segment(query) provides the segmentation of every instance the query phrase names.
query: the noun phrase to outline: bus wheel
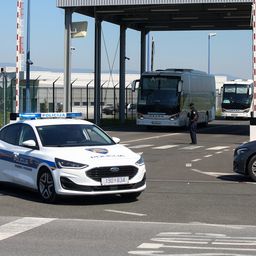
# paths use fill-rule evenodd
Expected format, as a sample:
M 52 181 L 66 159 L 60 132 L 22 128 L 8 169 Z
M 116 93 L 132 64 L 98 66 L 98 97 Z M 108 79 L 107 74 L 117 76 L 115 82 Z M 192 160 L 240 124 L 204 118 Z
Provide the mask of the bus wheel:
M 208 125 L 209 120 L 209 116 L 207 113 L 205 116 L 205 122 L 203 124 L 204 127 L 207 127 Z

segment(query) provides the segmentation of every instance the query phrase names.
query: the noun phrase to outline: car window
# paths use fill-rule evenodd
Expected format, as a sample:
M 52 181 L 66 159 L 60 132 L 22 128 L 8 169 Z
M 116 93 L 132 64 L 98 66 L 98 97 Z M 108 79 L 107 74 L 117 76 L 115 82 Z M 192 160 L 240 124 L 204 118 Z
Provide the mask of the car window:
M 48 147 L 66 147 L 85 146 L 106 145 L 110 145 L 114 144 L 113 140 L 106 134 L 100 129 L 96 126 L 93 125 L 69 124 L 65 125 L 53 125 L 43 126 L 37 127 L 38 133 L 40 137 L 43 146 Z
M 29 125 L 23 124 L 22 127 L 19 140 L 19 145 L 21 146 L 24 141 L 33 140 L 37 143 L 37 140 L 35 134 L 33 130 Z
M 105 134 L 98 129 L 96 129 L 93 127 L 90 129 L 85 129 L 85 133 L 89 135 L 87 136 L 91 139 L 90 140 L 91 145 L 105 145 L 106 143 L 106 139 L 107 139 Z
M 3 128 L 0 132 L 0 139 L 7 143 L 15 145 L 19 145 L 19 140 L 21 129 L 22 128 L 21 124 L 12 124 Z

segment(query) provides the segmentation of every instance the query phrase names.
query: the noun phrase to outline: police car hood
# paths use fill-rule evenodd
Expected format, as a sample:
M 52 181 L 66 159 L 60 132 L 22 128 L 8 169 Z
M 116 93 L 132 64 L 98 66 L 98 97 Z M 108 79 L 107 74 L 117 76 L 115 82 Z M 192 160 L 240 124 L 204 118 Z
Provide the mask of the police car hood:
M 70 147 L 60 148 L 62 147 L 47 148 L 47 153 L 50 155 L 60 159 L 76 162 L 89 165 L 104 165 L 104 164 L 109 165 L 115 165 L 119 164 L 124 165 L 128 165 L 135 164 L 139 160 L 140 156 L 132 151 L 126 147 L 122 145 L 116 144 L 117 145 L 103 146 L 77 147 Z

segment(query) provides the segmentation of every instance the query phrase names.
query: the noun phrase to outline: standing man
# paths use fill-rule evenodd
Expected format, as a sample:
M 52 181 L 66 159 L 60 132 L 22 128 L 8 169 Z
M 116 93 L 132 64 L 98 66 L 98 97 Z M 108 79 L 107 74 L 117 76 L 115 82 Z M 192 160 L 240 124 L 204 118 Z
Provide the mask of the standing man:
M 194 106 L 194 103 L 190 103 L 190 108 L 191 112 L 189 114 L 189 127 L 191 140 L 191 144 L 197 144 L 197 138 L 196 136 L 197 128 L 198 114 L 198 113 Z

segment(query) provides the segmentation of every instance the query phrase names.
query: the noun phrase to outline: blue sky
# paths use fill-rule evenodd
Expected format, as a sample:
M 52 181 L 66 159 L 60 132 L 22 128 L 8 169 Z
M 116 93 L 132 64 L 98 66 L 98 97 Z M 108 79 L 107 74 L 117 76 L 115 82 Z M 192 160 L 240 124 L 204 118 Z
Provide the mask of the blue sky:
M 203 31 L 169 32 L 151 32 L 150 36 L 154 38 L 155 44 L 155 69 L 175 67 L 192 68 L 207 71 L 208 59 L 208 33 L 215 32 L 218 34 L 211 39 L 211 72 L 214 74 L 225 74 L 236 77 L 248 79 L 252 77 L 252 31 Z M 63 68 L 64 57 L 64 11 L 56 7 L 56 0 L 31 0 L 31 58 L 35 66 L 51 68 Z M 0 17 L 1 31 L 0 63 L 15 63 L 16 48 L 16 0 L 1 0 L 1 13 Z M 72 45 L 76 49 L 72 54 L 72 67 L 84 69 L 93 69 L 94 65 L 94 19 L 86 16 L 74 14 L 73 21 L 88 21 L 88 32 L 86 37 L 81 39 L 72 39 Z M 114 64 L 114 69 L 118 70 L 119 62 L 119 49 L 116 59 L 114 60 L 119 38 L 119 27 L 105 22 L 104 21 L 102 30 L 104 35 L 104 39 L 102 43 L 102 69 L 108 71 L 109 67 L 107 56 L 109 56 L 110 67 Z M 127 42 L 126 55 L 131 59 L 126 62 L 127 70 L 139 71 L 140 63 L 140 33 L 127 29 Z M 25 10 L 28 1 L 24 0 Z

